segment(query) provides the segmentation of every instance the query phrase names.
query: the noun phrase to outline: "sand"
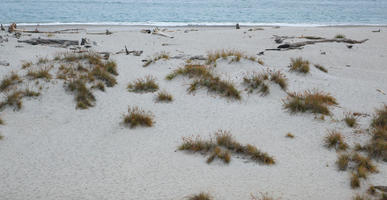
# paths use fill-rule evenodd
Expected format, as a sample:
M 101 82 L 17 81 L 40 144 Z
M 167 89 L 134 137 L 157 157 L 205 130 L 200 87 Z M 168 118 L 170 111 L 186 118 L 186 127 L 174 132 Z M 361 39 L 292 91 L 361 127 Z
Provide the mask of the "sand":
M 251 194 L 267 193 L 275 198 L 304 200 L 349 199 L 367 189 L 369 185 L 385 185 L 387 177 L 387 164 L 381 161 L 377 162 L 379 173 L 370 175 L 362 184 L 361 189 L 354 190 L 349 187 L 349 172 L 339 172 L 335 164 L 337 153 L 324 147 L 323 139 L 327 134 L 327 130 L 334 129 L 341 131 L 350 145 L 369 140 L 369 135 L 355 132 L 369 127 L 371 116 L 359 118 L 359 126 L 355 129 L 347 127 L 342 120 L 345 112 L 359 112 L 373 114 L 375 109 L 387 102 L 387 77 L 387 27 L 263 27 L 264 30 L 248 31 L 249 27 L 242 27 L 239 31 L 232 27 L 168 27 L 170 38 L 141 33 L 140 30 L 147 27 L 104 26 L 38 27 L 42 30 L 57 30 L 69 28 L 84 28 L 88 30 L 75 34 L 56 34 L 49 38 L 79 40 L 84 36 L 98 44 L 91 49 L 98 51 L 118 52 L 126 46 L 130 50 L 144 50 L 140 57 L 122 54 L 110 56 L 118 65 L 118 85 L 103 92 L 96 91 L 96 106 L 85 110 L 75 109 L 74 96 L 65 91 L 60 80 L 55 80 L 45 83 L 40 97 L 23 101 L 23 107 L 19 112 L 8 108 L 0 112 L 0 116 L 7 124 L 0 126 L 0 131 L 4 138 L 0 142 L 0 199 L 22 200 L 27 199 L 116 199 L 173 199 L 179 200 L 202 191 L 211 193 L 218 200 L 251 199 Z M 313 114 L 291 114 L 283 109 L 282 100 L 288 95 L 276 85 L 271 85 L 271 93 L 264 97 L 257 94 L 242 93 L 242 100 L 235 101 L 220 97 L 203 89 L 191 95 L 186 92 L 190 80 L 186 78 L 177 78 L 171 81 L 165 80 L 165 76 L 173 70 L 184 65 L 185 59 L 160 60 L 146 68 L 142 67 L 142 61 L 162 51 L 168 52 L 171 56 L 182 55 L 206 55 L 209 50 L 234 49 L 264 60 L 264 66 L 245 60 L 231 64 L 227 61 L 219 60 L 214 72 L 223 78 L 234 82 L 239 90 L 243 90 L 242 77 L 248 72 L 268 70 L 281 70 L 289 80 L 289 92 L 299 92 L 315 88 L 329 93 L 337 98 L 339 105 L 331 108 L 333 115 L 322 120 L 316 120 Z M 208 165 L 202 155 L 176 151 L 184 136 L 199 135 L 205 139 L 219 129 L 230 131 L 239 142 L 252 144 L 275 157 L 277 163 L 272 166 L 258 164 L 242 158 L 232 157 L 230 164 L 224 164 L 218 160 Z M 24 61 L 36 61 L 38 57 L 53 58 L 57 52 L 66 52 L 64 48 L 18 43 L 16 38 L 10 36 L 8 42 L 0 43 L 0 59 L 9 62 L 11 66 L 0 66 L 0 74 L 4 76 L 12 71 L 22 75 L 27 72 L 20 67 Z M 267 51 L 264 55 L 256 56 L 261 50 L 277 47 L 272 35 L 303 36 L 311 35 L 332 38 L 337 34 L 343 34 L 349 38 L 359 40 L 370 39 L 349 49 L 344 43 L 324 43 L 307 46 L 301 50 L 277 51 Z M 129 93 L 126 88 L 129 82 L 150 74 L 157 78 L 158 85 L 172 94 L 175 100 L 171 103 L 154 103 L 155 93 Z M 154 127 L 130 129 L 120 124 L 129 106 L 138 106 L 153 113 L 156 121 Z M 305 75 L 289 72 L 290 58 L 300 57 L 327 67 L 328 73 L 322 72 L 312 66 L 309 74 Z M 111 30 L 113 35 L 90 35 L 85 32 L 104 32 L 105 28 Z M 32 34 L 31 36 L 23 35 L 21 39 L 36 37 L 47 38 L 47 34 Z M 284 137 L 290 131 L 296 138 L 291 139 Z M 6 37 L 6 32 L 1 32 L 1 36 Z M 32 30 L 33 26 L 23 28 Z M 193 29 L 198 31 L 184 32 Z M 380 29 L 378 33 L 371 32 Z

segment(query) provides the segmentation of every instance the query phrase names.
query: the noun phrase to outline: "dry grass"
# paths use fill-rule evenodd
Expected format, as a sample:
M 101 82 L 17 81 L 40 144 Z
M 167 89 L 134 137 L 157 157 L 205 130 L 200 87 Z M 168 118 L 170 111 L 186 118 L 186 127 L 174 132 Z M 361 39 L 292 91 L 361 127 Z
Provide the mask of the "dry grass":
M 355 163 L 356 165 L 356 169 L 360 168 L 360 167 L 364 168 L 367 172 L 373 173 L 377 173 L 378 172 L 377 168 L 372 162 L 370 158 L 363 156 L 357 153 L 354 153 L 351 158 L 351 161 Z
M 265 84 L 265 81 L 269 79 L 269 74 L 267 73 L 250 73 L 252 74 L 247 74 L 243 79 L 245 85 L 247 85 L 248 92 L 251 93 L 255 91 L 256 90 L 262 94 L 262 96 L 269 94 L 269 88 L 266 82 Z
M 382 108 L 376 110 L 376 114 L 373 118 L 371 124 L 372 127 L 377 128 L 383 128 L 387 127 L 387 105 L 383 105 Z
M 45 64 L 49 62 L 49 59 L 48 58 L 44 58 L 40 57 L 37 62 L 36 64 L 38 65 L 43 64 Z
M 0 116 L 0 125 L 4 125 L 4 122 L 2 118 Z
M 236 88 L 232 82 L 230 81 L 221 80 L 219 77 L 205 77 L 207 78 L 203 78 L 196 80 L 195 80 L 191 83 L 189 89 L 187 90 L 191 93 L 202 87 L 206 88 L 209 92 L 213 92 L 220 95 L 221 96 L 233 99 L 240 100 L 241 98 L 240 91 L 236 89 Z
M 328 73 L 328 70 L 323 66 L 319 64 L 314 64 L 315 68 L 316 68 L 323 72 Z
M 349 147 L 348 146 L 344 141 L 344 139 L 341 133 L 335 130 L 331 130 L 325 138 L 324 140 L 325 144 L 328 148 L 333 148 L 337 150 L 345 150 Z
M 310 69 L 309 65 L 310 65 L 309 61 L 305 60 L 302 60 L 304 59 L 300 57 L 295 59 L 293 57 L 291 60 L 291 64 L 289 65 L 290 69 L 290 71 L 295 71 L 301 73 L 309 73 Z
M 136 80 L 128 84 L 127 89 L 128 87 L 129 92 L 134 92 L 138 93 L 147 92 L 154 92 L 158 90 L 159 88 L 159 87 L 156 82 L 156 80 L 154 77 L 150 76 L 146 76 L 145 78 L 139 79 Z
M 12 72 L 10 75 L 3 77 L 5 78 L 1 81 L 0 86 L 0 91 L 2 92 L 8 90 L 10 87 L 22 82 L 21 78 L 16 73 Z
M 43 79 L 50 80 L 52 79 L 52 75 L 48 72 L 54 67 L 52 66 L 48 67 L 46 67 L 35 70 L 29 70 L 27 74 L 27 77 L 29 77 L 33 79 Z
M 232 57 L 230 63 L 235 62 L 240 62 L 241 58 L 255 62 L 257 61 L 257 58 L 253 56 L 249 56 L 240 51 L 234 50 L 217 50 L 219 51 L 209 52 L 207 55 L 207 59 L 206 64 L 209 65 L 214 64 L 215 67 L 216 65 L 217 60 L 221 58 L 225 60 L 229 58 L 230 57 Z M 260 62 L 259 59 L 258 62 Z
M 79 80 L 71 81 L 67 86 L 67 88 L 71 91 L 75 93 L 75 99 L 77 103 L 76 107 L 80 109 L 86 109 L 95 105 L 95 102 L 96 100 L 94 96 L 91 92 L 86 86 L 85 82 L 83 80 L 77 79 Z
M 2 109 L 6 107 L 7 106 L 13 107 L 16 110 L 20 110 L 22 107 L 22 99 L 25 97 L 35 97 L 40 95 L 40 93 L 31 91 L 32 90 L 27 89 L 25 90 L 17 90 L 11 91 L 11 92 L 6 94 L 5 101 L 1 102 L 0 103 L 0 109 Z
M 349 155 L 347 154 L 340 154 L 338 157 L 338 159 L 336 163 L 338 167 L 339 170 L 345 171 L 347 169 L 350 159 Z
M 334 37 L 337 39 L 342 39 L 346 38 L 346 36 L 342 34 L 338 34 Z
M 204 154 L 204 155 L 208 154 L 210 155 L 207 161 L 209 163 L 218 158 L 222 160 L 226 163 L 229 163 L 231 159 L 231 154 L 239 154 L 253 161 L 263 164 L 270 165 L 275 164 L 275 161 L 273 157 L 264 152 L 262 152 L 254 146 L 249 144 L 243 145 L 234 140 L 232 136 L 229 132 L 221 130 L 215 133 L 215 139 L 204 140 L 197 136 L 194 140 L 193 137 L 183 138 L 183 144 L 179 146 L 179 150 L 194 152 L 198 152 Z
M 154 57 L 147 60 L 145 62 L 143 65 L 143 67 L 146 67 L 152 64 L 153 63 L 157 62 L 157 61 L 162 59 L 167 60 L 170 58 L 169 54 L 165 52 L 161 52 L 157 54 Z
M 213 200 L 213 199 L 211 195 L 207 193 L 201 192 L 201 193 L 194 195 L 189 196 L 188 199 L 189 200 Z
M 302 113 L 306 112 L 310 112 L 316 114 L 330 115 L 330 112 L 328 106 L 335 105 L 337 105 L 336 99 L 329 94 L 330 93 L 325 93 L 317 90 L 313 91 L 311 91 L 307 90 L 302 93 L 289 93 L 287 98 L 283 101 L 284 108 L 288 110 L 292 113 L 302 112 Z
M 344 120 L 344 121 L 347 125 L 349 127 L 355 127 L 357 124 L 357 119 L 354 115 L 350 113 L 346 113 L 343 120 Z
M 356 173 L 352 173 L 351 177 L 350 184 L 352 188 L 359 188 L 360 186 L 360 179 L 358 175 Z
M 171 80 L 180 75 L 181 76 L 186 76 L 190 78 L 196 78 L 211 77 L 213 76 L 209 70 L 209 69 L 207 66 L 203 65 L 195 65 L 189 64 L 175 70 L 171 73 L 167 75 L 166 79 L 169 80 Z
M 368 153 L 369 156 L 378 160 L 380 159 L 384 161 L 387 161 L 387 127 L 382 127 L 384 128 L 378 127 L 380 128 L 376 128 L 371 131 L 372 138 L 371 139 L 364 147 L 364 148 Z
M 286 91 L 288 86 L 287 79 L 280 71 L 274 71 L 270 73 L 270 81 L 271 81 L 277 84 L 281 87 L 282 90 Z
M 28 68 L 34 64 L 31 62 L 24 62 L 22 65 L 22 69 L 24 69 Z
M 173 101 L 173 96 L 169 93 L 165 91 L 161 91 L 159 92 L 158 92 L 156 100 L 158 102 L 169 102 Z
M 274 200 L 274 198 L 270 196 L 266 193 L 261 193 L 260 196 L 261 197 L 255 196 L 251 194 L 251 200 Z
M 285 137 L 293 139 L 295 137 L 292 133 L 288 132 L 290 133 L 287 133 Z
M 152 127 L 154 123 L 154 117 L 152 113 L 151 112 L 147 112 L 143 110 L 138 107 L 129 107 L 128 110 L 128 114 L 124 116 L 124 124 L 130 127 L 130 128 L 134 128 L 138 126 Z

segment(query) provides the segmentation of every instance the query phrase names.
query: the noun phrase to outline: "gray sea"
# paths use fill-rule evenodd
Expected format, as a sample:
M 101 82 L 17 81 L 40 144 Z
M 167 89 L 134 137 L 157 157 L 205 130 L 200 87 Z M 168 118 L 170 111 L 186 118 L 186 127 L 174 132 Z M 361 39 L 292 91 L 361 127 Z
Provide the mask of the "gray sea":
M 137 25 L 156 25 L 160 26 L 167 25 L 175 26 L 184 25 L 229 25 L 237 23 L 249 25 L 295 25 L 299 26 L 330 25 L 387 25 L 387 0 L 0 0 L 0 23 L 7 24 L 14 22 L 21 24 L 110 24 Z

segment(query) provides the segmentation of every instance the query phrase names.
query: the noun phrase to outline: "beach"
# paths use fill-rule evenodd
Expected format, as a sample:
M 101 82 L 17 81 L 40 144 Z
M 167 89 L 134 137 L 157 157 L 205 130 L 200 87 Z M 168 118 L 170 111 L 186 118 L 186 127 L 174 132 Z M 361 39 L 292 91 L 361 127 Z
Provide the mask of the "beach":
M 37 27 L 40 32 L 50 32 L 67 29 L 79 29 L 74 33 L 21 33 L 20 39 L 5 31 L 0 32 L 4 41 L 0 43 L 0 60 L 10 66 L 0 66 L 1 79 L 13 72 L 23 77 L 30 71 L 22 65 L 27 62 L 37 63 L 40 57 L 53 60 L 58 53 L 71 52 L 109 52 L 109 59 L 116 62 L 118 75 L 114 87 L 106 87 L 105 91 L 93 90 L 95 105 L 85 109 L 78 109 L 73 94 L 64 87 L 63 80 L 56 77 L 59 64 L 50 68 L 53 77 L 49 80 L 25 78 L 19 87 L 25 87 L 41 92 L 38 97 L 23 99 L 22 109 L 16 110 L 10 106 L 0 110 L 0 118 L 5 122 L 0 127 L 0 134 L 4 137 L 0 142 L 0 199 L 20 200 L 25 199 L 147 199 L 151 200 L 166 199 L 180 200 L 198 192 L 208 192 L 217 200 L 250 199 L 263 193 L 278 199 L 320 200 L 327 199 L 350 199 L 357 194 L 363 194 L 372 185 L 386 185 L 387 163 L 381 160 L 372 160 L 378 169 L 378 173 L 370 173 L 367 179 L 362 179 L 360 188 L 352 189 L 350 183 L 350 171 L 338 171 L 336 164 L 338 153 L 325 147 L 324 140 L 330 130 L 338 130 L 351 148 L 357 143 L 363 144 L 370 140 L 370 124 L 375 114 L 375 110 L 387 103 L 387 26 L 280 27 L 268 26 L 242 26 L 239 30 L 232 26 L 199 26 L 159 27 L 161 35 L 144 33 L 143 29 L 152 31 L 154 27 L 144 26 L 114 26 L 59 25 Z M 219 130 L 229 131 L 237 141 L 243 144 L 251 144 L 274 157 L 276 163 L 272 165 L 257 163 L 237 154 L 232 156 L 229 164 L 216 160 L 208 164 L 203 154 L 182 151 L 178 149 L 183 137 L 198 136 L 207 139 Z M 216 60 L 216 65 L 209 65 L 211 72 L 221 79 L 232 83 L 240 93 L 240 100 L 228 98 L 203 88 L 188 93 L 192 78 L 181 76 L 166 81 L 166 76 L 175 70 L 190 63 L 205 65 L 205 61 L 194 57 L 208 58 L 208 54 L 221 50 L 241 52 L 255 60 L 243 59 L 234 63 L 230 58 Z M 324 91 L 336 98 L 338 104 L 329 107 L 331 113 L 327 115 L 308 113 L 293 113 L 283 107 L 289 92 L 301 93 L 308 90 Z M 251 72 L 281 71 L 289 83 L 286 91 L 276 84 L 269 82 L 270 91 L 266 96 L 256 92 L 249 93 L 243 78 Z M 128 83 L 147 76 L 153 76 L 161 91 L 165 90 L 173 96 L 173 102 L 163 103 L 155 101 L 157 92 L 128 92 Z M 128 127 L 122 122 L 130 106 L 136 106 L 152 113 L 154 117 L 153 127 Z M 339 35 L 358 41 L 367 40 L 356 45 L 343 42 L 326 42 L 310 44 L 294 49 L 276 49 L 282 44 L 313 40 L 304 39 L 309 36 L 331 39 Z M 87 37 L 91 48 L 71 46 L 33 45 L 17 41 L 39 38 L 49 39 L 80 40 Z M 289 71 L 290 60 L 301 57 L 310 62 L 310 70 L 307 74 Z M 347 113 L 361 113 L 357 118 L 357 126 L 349 128 L 343 120 Z M 160 59 L 144 67 L 146 61 L 165 52 L 169 59 Z M 144 51 L 138 56 L 125 54 L 125 47 L 130 51 Z M 18 30 L 35 30 L 36 26 L 18 26 Z M 287 36 L 281 44 L 274 42 L 276 36 Z M 324 66 L 328 73 L 315 68 L 316 64 Z M 1 95 L 1 101 L 5 101 L 7 91 Z M 292 133 L 294 138 L 285 137 L 287 133 Z M 108 29 L 111 34 L 104 34 Z

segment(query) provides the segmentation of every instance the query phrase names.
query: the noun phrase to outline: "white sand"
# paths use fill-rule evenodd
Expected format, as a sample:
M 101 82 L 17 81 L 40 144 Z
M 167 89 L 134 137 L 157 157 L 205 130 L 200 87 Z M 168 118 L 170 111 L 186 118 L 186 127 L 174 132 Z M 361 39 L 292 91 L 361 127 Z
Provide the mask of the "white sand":
M 36 99 L 25 99 L 22 110 L 15 112 L 10 108 L 1 111 L 0 116 L 7 124 L 0 126 L 0 131 L 4 138 L 0 143 L 0 199 L 24 200 L 41 199 L 112 199 L 116 200 L 131 199 L 183 199 L 188 195 L 203 191 L 211 193 L 218 200 L 250 199 L 250 194 L 268 193 L 282 199 L 318 200 L 333 199 L 351 199 L 355 194 L 365 190 L 370 184 L 386 186 L 387 174 L 387 163 L 377 162 L 380 173 L 370 175 L 366 181 L 362 181 L 362 189 L 352 190 L 349 184 L 349 172 L 339 172 L 335 164 L 337 153 L 322 146 L 328 129 L 336 128 L 342 132 L 349 144 L 368 141 L 369 135 L 356 133 L 341 120 L 344 112 L 363 112 L 371 114 L 387 100 L 387 96 L 376 90 L 387 92 L 387 27 L 330 27 L 308 28 L 282 27 L 278 29 L 266 27 L 261 31 L 236 30 L 230 27 L 206 28 L 199 26 L 198 31 L 183 33 L 192 27 L 169 28 L 174 39 L 140 33 L 140 27 L 89 27 L 88 31 L 103 31 L 107 28 L 113 31 L 114 35 L 58 34 L 51 38 L 77 39 L 85 37 L 98 43 L 97 51 L 117 52 L 126 45 L 129 50 L 144 50 L 143 56 L 137 57 L 123 54 L 110 56 L 118 65 L 118 85 L 103 92 L 96 91 L 96 106 L 86 110 L 75 110 L 74 96 L 66 92 L 60 80 L 54 80 L 47 84 L 42 95 Z M 331 38 L 340 33 L 352 39 L 370 39 L 349 49 L 342 43 L 326 43 L 307 46 L 302 50 L 264 52 L 264 56 L 259 56 L 265 63 L 264 67 L 248 61 L 232 64 L 219 60 L 215 72 L 232 81 L 243 91 L 242 78 L 246 72 L 270 69 L 281 70 L 289 79 L 289 91 L 301 92 L 306 89 L 317 88 L 330 93 L 338 100 L 339 106 L 331 108 L 334 116 L 323 121 L 314 119 L 312 114 L 290 115 L 282 106 L 282 100 L 288 95 L 275 85 L 271 85 L 271 92 L 267 97 L 243 92 L 241 101 L 231 101 L 207 92 L 203 89 L 192 95 L 186 92 L 190 79 L 180 78 L 167 82 L 164 77 L 174 69 L 183 65 L 185 60 L 175 59 L 160 61 L 143 69 L 141 60 L 161 51 L 169 52 L 172 56 L 180 54 L 192 55 L 205 55 L 208 51 L 224 49 L 240 50 L 250 55 L 255 55 L 266 48 L 276 48 L 272 35 L 294 36 L 311 35 Z M 230 130 L 238 142 L 252 144 L 274 156 L 277 162 L 274 166 L 260 165 L 240 158 L 232 157 L 231 163 L 226 165 L 218 160 L 208 165 L 202 155 L 176 151 L 183 136 L 198 135 L 207 137 L 219 129 Z M 21 70 L 22 61 L 36 61 L 38 56 L 53 58 L 56 52 L 63 52 L 67 49 L 17 43 L 17 38 L 10 37 L 8 42 L 0 44 L 0 60 L 10 61 L 10 67 L 0 66 L 0 74 L 4 76 L 12 71 L 25 75 L 26 70 Z M 128 92 L 126 87 L 129 82 L 147 75 L 156 76 L 160 87 L 172 93 L 176 100 L 167 104 L 154 102 L 155 93 L 138 94 Z M 119 125 L 130 104 L 154 112 L 156 123 L 154 127 L 130 129 Z M 324 65 L 330 72 L 324 73 L 313 67 L 307 76 L 289 72 L 287 67 L 291 59 L 299 55 L 313 63 Z M 367 129 L 372 117 L 360 117 L 358 129 Z M 293 140 L 285 137 L 288 131 L 296 136 Z M 52 27 L 48 30 L 66 29 L 70 27 Z M 381 33 L 372 33 L 376 29 L 381 29 Z M 45 39 L 47 34 L 39 34 Z M 161 46 L 165 42 L 171 46 Z M 21 39 L 31 38 L 25 35 Z

